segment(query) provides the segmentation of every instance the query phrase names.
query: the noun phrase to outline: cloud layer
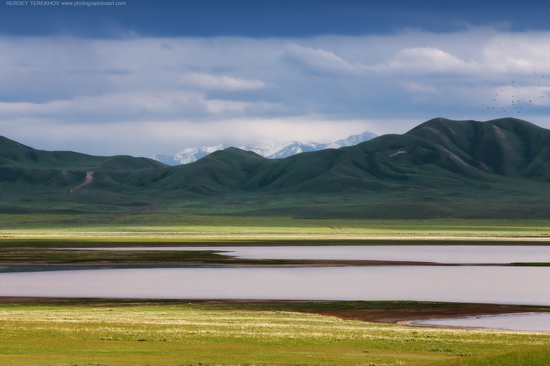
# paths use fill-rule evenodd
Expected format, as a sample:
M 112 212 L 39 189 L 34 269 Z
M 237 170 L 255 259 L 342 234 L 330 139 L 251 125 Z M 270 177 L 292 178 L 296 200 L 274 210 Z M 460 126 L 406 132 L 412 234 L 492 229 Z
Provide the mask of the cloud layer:
M 174 153 L 188 146 L 207 144 L 268 143 L 304 139 L 327 141 L 368 130 L 378 133 L 403 132 L 420 122 L 438 116 L 460 119 L 491 119 L 509 115 L 529 120 L 550 128 L 550 32 L 515 33 L 489 28 L 469 28 L 455 33 L 436 33 L 409 31 L 383 36 L 324 36 L 308 38 L 278 38 L 262 39 L 231 37 L 197 38 L 178 38 L 78 39 L 63 37 L 0 37 L 0 81 L 0 133 L 30 145 L 45 149 L 70 149 L 96 154 L 133 154 Z

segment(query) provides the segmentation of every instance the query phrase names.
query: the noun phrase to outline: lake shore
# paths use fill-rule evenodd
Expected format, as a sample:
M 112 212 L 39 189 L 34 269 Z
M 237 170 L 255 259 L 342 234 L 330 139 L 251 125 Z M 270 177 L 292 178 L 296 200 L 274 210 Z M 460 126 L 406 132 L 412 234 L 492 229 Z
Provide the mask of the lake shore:
M 332 316 L 345 320 L 357 320 L 366 322 L 398 324 L 416 327 L 427 327 L 413 324 L 411 322 L 428 319 L 437 319 L 523 313 L 545 313 L 550 312 L 550 307 L 542 306 L 509 305 L 497 304 L 481 304 L 426 302 L 380 301 L 321 301 L 279 300 L 196 300 L 191 299 L 173 300 L 127 299 L 104 299 L 92 298 L 88 299 L 44 297 L 16 297 L 2 296 L 0 300 L 0 304 L 28 304 L 60 306 L 106 307 L 150 306 L 169 305 L 186 305 L 193 304 L 213 310 L 272 311 L 290 311 Z

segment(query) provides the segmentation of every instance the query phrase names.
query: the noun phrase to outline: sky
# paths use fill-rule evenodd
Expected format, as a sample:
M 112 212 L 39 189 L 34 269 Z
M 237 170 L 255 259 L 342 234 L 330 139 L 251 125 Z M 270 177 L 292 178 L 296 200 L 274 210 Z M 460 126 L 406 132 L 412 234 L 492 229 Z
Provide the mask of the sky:
M 34 148 L 49 150 L 70 150 L 97 155 L 125 154 L 139 156 L 176 153 L 188 147 L 223 144 L 234 146 L 283 143 L 295 140 L 329 142 L 368 130 L 377 134 L 402 133 L 423 122 L 436 117 L 485 121 L 511 115 L 550 129 L 550 2 L 532 1 L 494 1 L 312 0 L 136 0 L 118 1 L 1 1 L 0 6 L 0 134 Z

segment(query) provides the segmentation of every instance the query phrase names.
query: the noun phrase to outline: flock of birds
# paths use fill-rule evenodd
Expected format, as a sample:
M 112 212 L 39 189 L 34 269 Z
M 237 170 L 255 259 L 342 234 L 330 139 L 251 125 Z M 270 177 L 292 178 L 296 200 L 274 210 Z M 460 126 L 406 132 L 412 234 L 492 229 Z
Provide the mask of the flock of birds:
M 481 105 L 490 111 L 508 115 L 514 114 L 515 115 L 520 114 L 526 109 L 539 105 L 545 104 L 543 100 L 550 89 L 550 87 L 545 85 L 550 79 L 545 76 L 547 75 L 540 75 L 536 84 L 529 87 L 518 87 L 514 79 L 509 85 L 498 85 L 494 81 L 492 84 L 495 92 L 491 103 Z M 534 75 L 537 76 L 539 75 L 535 70 Z

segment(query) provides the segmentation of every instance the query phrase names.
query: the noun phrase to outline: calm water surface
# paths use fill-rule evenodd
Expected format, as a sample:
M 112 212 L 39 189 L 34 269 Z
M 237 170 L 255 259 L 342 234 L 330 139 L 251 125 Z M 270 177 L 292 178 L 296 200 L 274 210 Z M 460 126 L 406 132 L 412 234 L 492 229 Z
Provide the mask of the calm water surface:
M 550 292 L 547 287 L 550 282 L 550 267 L 442 266 L 367 266 L 363 267 L 314 267 L 272 268 L 251 267 L 231 268 L 165 268 L 111 269 L 0 273 L 0 296 L 75 297 L 182 299 L 289 299 L 312 300 L 403 300 L 545 305 L 550 305 Z
M 374 245 L 372 246 L 275 246 L 249 247 L 245 246 L 225 247 L 128 247 L 106 248 L 90 248 L 94 250 L 139 250 L 172 251 L 177 250 L 188 251 L 211 250 L 234 257 L 250 259 L 277 259 L 300 260 L 369 260 L 394 261 L 433 262 L 451 264 L 503 264 L 515 262 L 550 262 L 550 246 L 546 245 L 535 246 L 515 245 L 506 246 L 448 245 Z
M 412 322 L 412 324 L 418 325 L 431 326 L 459 327 L 474 328 L 487 328 L 520 331 L 533 331 L 550 332 L 550 313 L 527 313 L 523 314 L 511 314 L 471 317 L 443 319 L 438 319 Z

